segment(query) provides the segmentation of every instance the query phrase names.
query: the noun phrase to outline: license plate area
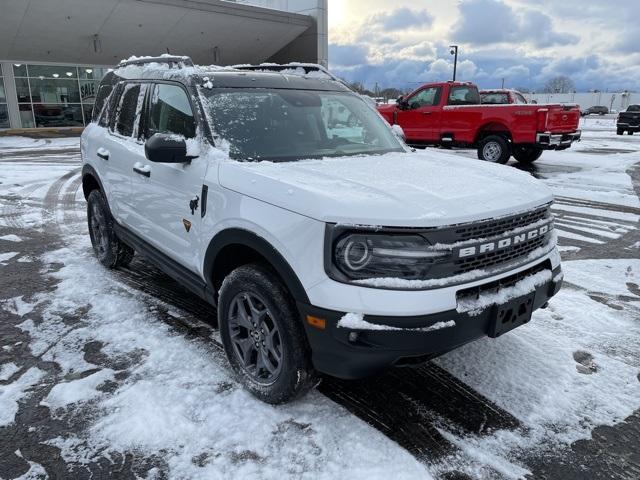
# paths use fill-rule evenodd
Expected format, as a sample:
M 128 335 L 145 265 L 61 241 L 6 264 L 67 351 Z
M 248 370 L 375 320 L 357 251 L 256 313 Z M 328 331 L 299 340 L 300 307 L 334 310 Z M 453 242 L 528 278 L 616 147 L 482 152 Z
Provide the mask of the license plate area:
M 531 294 L 514 299 L 502 305 L 493 307 L 495 315 L 492 315 L 492 320 L 489 326 L 488 336 L 494 338 L 498 337 L 511 330 L 529 322 L 532 316 L 535 296 L 535 292 L 532 292 Z

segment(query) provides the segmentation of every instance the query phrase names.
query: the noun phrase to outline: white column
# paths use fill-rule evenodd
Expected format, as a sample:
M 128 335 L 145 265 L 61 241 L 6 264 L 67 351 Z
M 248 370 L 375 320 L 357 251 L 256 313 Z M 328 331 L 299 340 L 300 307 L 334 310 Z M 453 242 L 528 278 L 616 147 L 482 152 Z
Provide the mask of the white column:
M 21 128 L 21 123 L 18 105 L 17 94 L 15 83 L 15 78 L 13 72 L 13 64 L 10 62 L 0 62 L 0 65 L 4 82 L 5 92 L 8 110 L 10 128 Z

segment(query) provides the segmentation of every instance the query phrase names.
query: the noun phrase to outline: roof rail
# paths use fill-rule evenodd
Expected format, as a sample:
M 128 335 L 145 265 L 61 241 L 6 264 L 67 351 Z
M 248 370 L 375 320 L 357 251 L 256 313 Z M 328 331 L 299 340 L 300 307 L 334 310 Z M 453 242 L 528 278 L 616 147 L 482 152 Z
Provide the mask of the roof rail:
M 179 68 L 189 67 L 193 67 L 194 64 L 191 58 L 187 56 L 174 56 L 165 54 L 157 57 L 141 57 L 124 60 L 118 64 L 118 68 L 130 65 L 142 65 L 152 63 L 165 63 L 169 65 L 169 69 L 175 66 Z
M 240 70 L 263 71 L 269 71 L 278 72 L 286 70 L 301 68 L 307 74 L 311 72 L 320 72 L 326 74 L 331 80 L 343 82 L 341 80 L 330 72 L 323 66 L 319 64 L 291 62 L 286 64 L 265 63 L 257 65 L 247 64 L 233 65 L 232 68 Z

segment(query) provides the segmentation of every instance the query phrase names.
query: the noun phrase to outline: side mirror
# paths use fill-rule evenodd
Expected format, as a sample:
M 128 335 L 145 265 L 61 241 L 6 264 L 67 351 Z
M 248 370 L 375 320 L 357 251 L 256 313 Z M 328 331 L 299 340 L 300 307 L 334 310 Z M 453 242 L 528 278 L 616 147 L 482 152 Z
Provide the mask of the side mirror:
M 399 109 L 407 109 L 408 107 L 408 103 L 404 96 L 403 97 L 402 95 L 397 98 L 396 103 Z
M 187 155 L 186 143 L 184 139 L 174 134 L 164 134 L 158 133 L 151 136 L 145 143 L 145 152 L 146 158 L 155 163 L 186 163 L 197 157 Z

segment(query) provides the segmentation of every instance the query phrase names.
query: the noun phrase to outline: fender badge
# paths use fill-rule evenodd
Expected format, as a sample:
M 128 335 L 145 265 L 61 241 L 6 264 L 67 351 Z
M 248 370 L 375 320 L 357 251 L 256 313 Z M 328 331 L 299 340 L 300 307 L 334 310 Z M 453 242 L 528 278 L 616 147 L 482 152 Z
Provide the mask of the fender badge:
M 191 222 L 185 219 L 182 220 L 182 221 L 185 228 L 187 232 L 189 232 L 191 228 L 192 224 Z

